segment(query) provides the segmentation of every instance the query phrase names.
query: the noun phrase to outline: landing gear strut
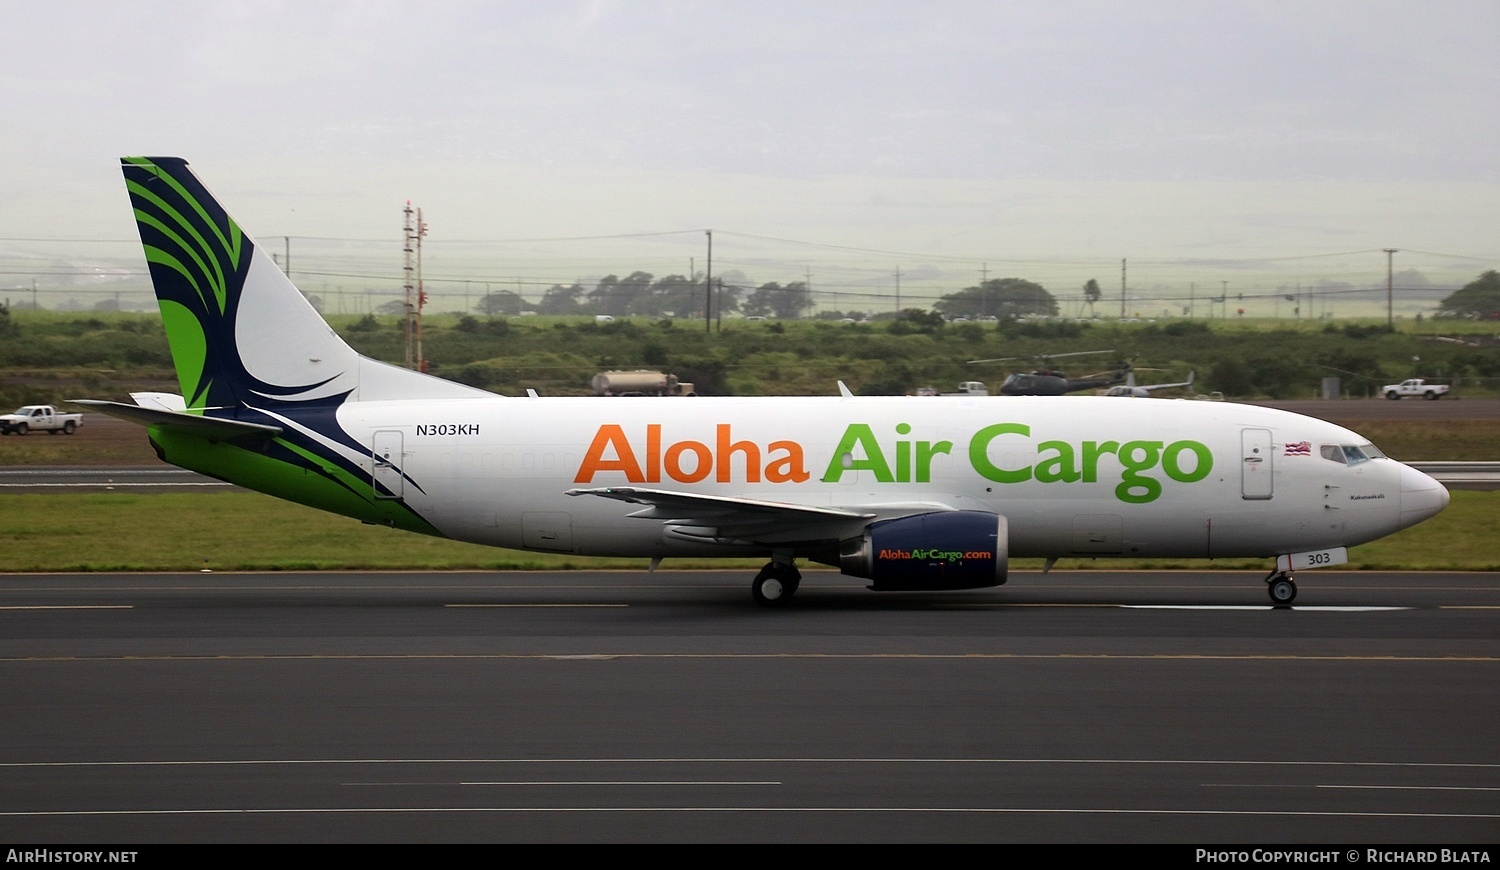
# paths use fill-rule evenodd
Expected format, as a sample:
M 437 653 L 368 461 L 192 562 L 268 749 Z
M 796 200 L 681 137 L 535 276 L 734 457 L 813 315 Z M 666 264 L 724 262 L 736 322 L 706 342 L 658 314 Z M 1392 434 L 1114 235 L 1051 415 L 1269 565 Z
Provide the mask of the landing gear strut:
M 1292 604 L 1297 594 L 1297 587 L 1290 573 L 1279 570 L 1275 570 L 1266 579 L 1268 591 L 1274 606 L 1279 608 L 1288 607 Z
M 793 564 L 773 561 L 765 565 L 754 579 L 752 586 L 752 594 L 756 603 L 768 607 L 777 607 L 786 605 L 794 595 L 800 585 L 801 575 Z

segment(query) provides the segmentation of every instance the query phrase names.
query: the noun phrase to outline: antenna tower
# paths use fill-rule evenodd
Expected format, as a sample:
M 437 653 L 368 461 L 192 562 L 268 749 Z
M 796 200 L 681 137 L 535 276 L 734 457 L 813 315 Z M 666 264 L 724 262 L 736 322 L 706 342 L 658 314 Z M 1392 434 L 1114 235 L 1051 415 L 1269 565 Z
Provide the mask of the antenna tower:
M 420 209 L 414 209 L 408 199 L 404 209 L 404 231 L 403 236 L 404 258 L 404 321 L 405 346 L 404 365 L 409 369 L 425 371 L 427 367 L 422 348 L 422 313 L 427 297 L 422 278 L 422 239 L 428 231 Z

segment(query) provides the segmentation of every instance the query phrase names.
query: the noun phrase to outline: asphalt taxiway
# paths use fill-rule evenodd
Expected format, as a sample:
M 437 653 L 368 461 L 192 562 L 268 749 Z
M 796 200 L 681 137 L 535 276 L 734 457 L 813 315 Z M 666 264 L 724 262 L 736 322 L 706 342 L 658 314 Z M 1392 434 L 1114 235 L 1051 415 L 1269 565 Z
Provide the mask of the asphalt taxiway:
M 747 577 L 735 572 L 11 575 L 0 578 L 0 838 L 37 843 L 453 841 L 924 841 L 1494 843 L 1500 833 L 1500 577 L 1478 573 L 1303 572 L 1297 608 L 1273 611 L 1255 573 L 1156 572 L 1017 574 L 1007 586 L 975 593 L 877 595 L 834 573 L 810 573 L 792 607 L 768 611 L 751 604 Z

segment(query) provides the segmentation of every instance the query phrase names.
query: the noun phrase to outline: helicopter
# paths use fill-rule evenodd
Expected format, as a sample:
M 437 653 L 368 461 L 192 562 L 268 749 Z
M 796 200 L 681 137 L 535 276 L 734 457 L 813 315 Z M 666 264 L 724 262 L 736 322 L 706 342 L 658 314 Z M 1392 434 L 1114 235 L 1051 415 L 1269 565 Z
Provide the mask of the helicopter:
M 1046 368 L 1039 368 L 1029 373 L 1016 373 L 1009 375 L 999 389 L 1000 394 L 1011 396 L 1059 396 L 1069 393 L 1112 386 L 1125 383 L 1131 367 L 1127 363 L 1119 369 L 1079 378 L 1070 378 L 1062 372 Z M 1100 350 L 1048 355 L 977 360 L 970 360 L 968 364 L 979 364 L 1003 362 L 1025 359 L 1036 359 L 1045 367 L 1048 360 L 1087 355 L 1112 354 L 1114 350 Z
M 1195 376 L 1195 372 L 1190 372 L 1185 382 L 1139 385 L 1135 383 L 1134 371 L 1127 373 L 1125 385 L 1111 386 L 1104 395 L 1112 397 L 1122 397 L 1149 398 L 1154 391 L 1175 388 L 1187 388 L 1191 394 Z

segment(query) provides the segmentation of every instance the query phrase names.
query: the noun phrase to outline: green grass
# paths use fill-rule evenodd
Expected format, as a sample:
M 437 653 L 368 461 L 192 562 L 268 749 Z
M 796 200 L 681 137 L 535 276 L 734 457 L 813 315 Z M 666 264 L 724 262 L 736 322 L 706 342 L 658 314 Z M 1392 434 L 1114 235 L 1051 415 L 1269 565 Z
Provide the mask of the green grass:
M 644 571 L 645 559 L 608 559 L 529 553 L 466 544 L 371 526 L 253 493 L 8 495 L 0 499 L 0 557 L 7 572 L 362 569 L 367 570 L 540 570 L 621 568 Z M 1493 533 L 1500 510 L 1500 492 L 1455 492 L 1449 509 L 1431 521 L 1352 551 L 1350 567 L 1375 570 L 1500 570 L 1500 538 Z M 1059 562 L 1058 569 L 1171 568 L 1269 570 L 1269 560 L 1182 560 L 1070 559 Z M 757 568 L 760 560 L 680 559 L 665 563 L 674 568 Z M 1012 566 L 1023 571 L 1039 569 L 1041 560 L 1016 560 Z

